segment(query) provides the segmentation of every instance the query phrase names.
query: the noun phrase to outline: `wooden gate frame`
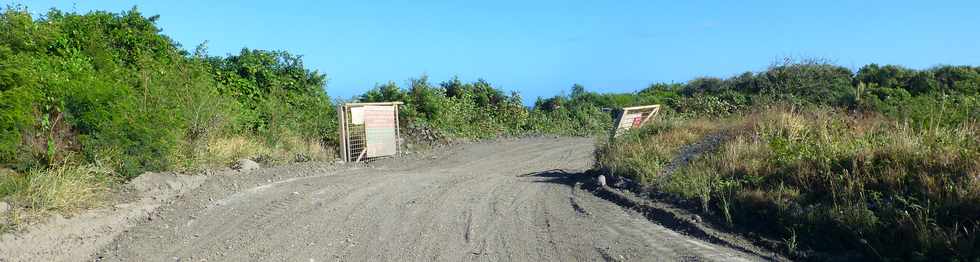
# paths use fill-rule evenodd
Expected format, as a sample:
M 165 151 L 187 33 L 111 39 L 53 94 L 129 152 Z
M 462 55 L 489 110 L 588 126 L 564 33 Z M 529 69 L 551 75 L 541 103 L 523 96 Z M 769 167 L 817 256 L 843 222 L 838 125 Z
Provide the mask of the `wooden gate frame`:
M 337 111 L 339 127 L 338 128 L 343 161 L 348 162 L 359 162 L 363 160 L 367 151 L 365 130 L 362 124 L 359 130 L 352 130 L 351 115 L 351 108 L 369 106 L 394 106 L 395 136 L 395 155 L 399 151 L 401 137 L 400 139 L 399 107 L 404 102 L 374 102 L 372 103 L 346 103 L 339 106 Z M 360 152 L 353 151 L 360 149 Z M 352 134 L 359 137 L 353 137 Z
M 631 129 L 639 128 L 646 124 L 654 116 L 658 114 L 661 108 L 661 105 L 649 105 L 645 106 L 628 107 L 620 109 L 614 121 L 611 132 L 612 137 L 616 137 Z M 627 127 L 623 127 L 623 117 L 629 114 L 638 113 L 642 114 L 637 118 L 642 119 L 636 123 L 634 119 L 630 119 L 633 123 Z

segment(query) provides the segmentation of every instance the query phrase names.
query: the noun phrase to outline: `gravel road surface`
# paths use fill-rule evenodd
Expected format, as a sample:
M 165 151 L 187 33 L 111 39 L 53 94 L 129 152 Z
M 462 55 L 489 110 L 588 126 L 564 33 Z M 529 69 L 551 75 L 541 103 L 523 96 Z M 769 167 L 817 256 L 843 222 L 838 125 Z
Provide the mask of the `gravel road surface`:
M 589 168 L 592 162 L 593 140 L 584 138 L 532 138 L 455 146 L 424 157 L 382 160 L 365 165 L 336 167 L 313 163 L 262 169 L 242 174 L 213 177 L 195 190 L 182 196 L 123 233 L 97 253 L 92 259 L 110 261 L 593 261 L 762 260 L 755 256 L 677 233 L 648 220 L 644 216 L 599 198 L 575 186 L 569 177 Z

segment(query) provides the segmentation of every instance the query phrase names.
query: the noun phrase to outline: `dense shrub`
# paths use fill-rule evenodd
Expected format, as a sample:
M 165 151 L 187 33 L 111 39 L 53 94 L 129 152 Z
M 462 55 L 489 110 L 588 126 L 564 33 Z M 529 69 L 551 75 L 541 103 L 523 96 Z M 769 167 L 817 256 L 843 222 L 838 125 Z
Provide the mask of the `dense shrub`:
M 788 104 L 799 108 L 814 106 L 833 106 L 868 112 L 879 112 L 893 118 L 907 119 L 915 126 L 954 126 L 962 123 L 975 121 L 980 114 L 976 101 L 980 95 L 980 68 L 965 66 L 939 66 L 924 70 L 915 70 L 893 65 L 868 64 L 853 74 L 849 69 L 821 60 L 811 59 L 799 61 L 788 59 L 757 73 L 748 72 L 725 79 L 706 77 L 696 78 L 684 84 L 657 84 L 639 93 L 639 97 L 658 89 L 657 97 L 664 98 L 655 102 L 667 105 L 678 112 L 691 117 L 706 116 L 721 116 L 743 112 L 754 105 Z
M 324 90 L 325 76 L 305 69 L 300 58 L 289 53 L 246 49 L 239 54 L 225 58 L 207 57 L 202 47 L 192 55 L 162 34 L 155 24 L 157 17 L 145 17 L 136 9 L 120 13 L 96 12 L 86 14 L 68 13 L 54 10 L 36 18 L 23 9 L 6 8 L 0 16 L 0 109 L 0 162 L 21 171 L 47 167 L 67 160 L 89 162 L 99 159 L 112 159 L 117 174 L 131 176 L 146 170 L 159 170 L 192 165 L 206 150 L 210 140 L 223 135 L 264 135 L 273 147 L 294 136 L 326 144 L 331 142 L 336 125 L 332 106 Z
M 272 51 L 243 49 L 239 54 L 226 57 L 208 57 L 207 61 L 215 78 L 220 83 L 219 90 L 222 95 L 232 97 L 242 105 L 241 117 L 235 126 L 236 132 L 260 134 L 271 146 L 282 144 L 283 138 L 293 135 L 301 136 L 305 140 L 329 144 L 336 143 L 335 133 L 337 127 L 335 109 L 325 91 L 326 78 L 324 74 L 306 69 L 300 57 L 284 51 Z
M 424 126 L 434 129 L 438 132 L 455 138 L 489 138 L 512 133 L 511 126 L 506 124 L 514 122 L 504 120 L 508 117 L 514 116 L 504 113 L 515 107 L 522 107 L 519 102 L 515 103 L 507 97 L 503 96 L 501 91 L 494 89 L 484 80 L 479 80 L 474 83 L 463 83 L 456 79 L 441 83 L 439 87 L 431 86 L 426 75 L 416 79 L 409 80 L 410 86 L 407 90 L 399 88 L 393 81 L 380 85 L 360 96 L 359 101 L 364 102 L 401 101 L 405 103 L 401 110 L 399 119 L 406 125 Z M 521 116 L 519 111 L 517 117 Z
M 425 76 L 410 80 L 410 88 L 403 89 L 393 82 L 380 85 L 359 97 L 360 101 L 405 101 L 408 105 L 402 112 L 402 121 L 422 123 L 451 137 L 470 138 L 487 138 L 503 135 L 544 134 L 589 135 L 607 131 L 611 122 L 609 111 L 622 107 L 652 104 L 666 105 L 664 111 L 691 118 L 702 117 L 721 117 L 742 113 L 757 105 L 787 104 L 797 108 L 808 108 L 818 106 L 830 106 L 869 112 L 880 112 L 890 117 L 907 120 L 917 127 L 950 126 L 973 121 L 980 115 L 977 92 L 980 81 L 976 68 L 964 66 L 943 66 L 919 71 L 891 65 L 881 66 L 873 64 L 863 67 L 856 74 L 846 68 L 818 59 L 797 60 L 787 59 L 757 73 L 748 72 L 725 79 L 709 77 L 701 77 L 682 84 L 656 83 L 636 93 L 600 93 L 590 92 L 580 85 L 573 85 L 569 94 L 537 99 L 531 108 L 524 108 L 517 93 L 507 95 L 483 79 L 468 84 L 454 78 L 433 87 Z
M 214 86 L 204 68 L 185 57 L 171 40 L 160 34 L 154 23 L 155 18 L 145 18 L 136 9 L 119 14 L 97 12 L 81 15 L 53 10 L 36 20 L 25 11 L 7 8 L 0 19 L 0 31 L 6 33 L 0 38 L 2 82 L 2 96 L 11 100 L 5 100 L 4 121 L 12 124 L 4 127 L 2 160 L 20 169 L 43 167 L 58 161 L 73 152 L 80 152 L 85 159 L 94 160 L 100 154 L 112 152 L 120 162 L 117 170 L 129 175 L 148 169 L 160 169 L 169 167 L 191 121 L 192 105 L 221 104 L 216 93 L 208 91 Z M 210 100 L 204 104 L 198 100 Z
M 512 136 L 550 134 L 573 135 L 592 135 L 608 131 L 612 120 L 610 109 L 627 106 L 661 103 L 676 98 L 673 91 L 652 89 L 641 93 L 603 94 L 586 91 L 582 85 L 573 85 L 571 95 L 560 95 L 545 99 L 540 97 L 533 107 L 525 107 L 519 93 L 513 92 L 508 95 L 485 80 L 480 80 L 470 83 L 465 83 L 456 78 L 441 83 L 437 86 L 430 85 L 426 76 L 409 80 L 410 87 L 406 89 L 399 88 L 393 81 L 380 85 L 360 96 L 358 100 L 362 102 L 401 101 L 407 103 L 400 112 L 400 118 L 406 126 L 424 126 L 451 137 L 470 139 L 482 139 L 503 136 Z

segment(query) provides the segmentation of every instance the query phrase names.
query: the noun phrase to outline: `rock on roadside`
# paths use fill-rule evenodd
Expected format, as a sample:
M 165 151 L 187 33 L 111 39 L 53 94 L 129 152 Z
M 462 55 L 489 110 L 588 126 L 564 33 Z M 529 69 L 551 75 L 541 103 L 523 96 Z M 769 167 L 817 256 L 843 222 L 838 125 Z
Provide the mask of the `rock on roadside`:
M 249 159 L 241 159 L 236 162 L 232 167 L 234 169 L 240 171 L 246 171 L 255 170 L 261 168 L 261 166 L 257 163 L 256 162 Z
M 0 214 L 4 214 L 5 213 L 11 209 L 10 205 L 5 202 L 1 201 L 0 202 Z

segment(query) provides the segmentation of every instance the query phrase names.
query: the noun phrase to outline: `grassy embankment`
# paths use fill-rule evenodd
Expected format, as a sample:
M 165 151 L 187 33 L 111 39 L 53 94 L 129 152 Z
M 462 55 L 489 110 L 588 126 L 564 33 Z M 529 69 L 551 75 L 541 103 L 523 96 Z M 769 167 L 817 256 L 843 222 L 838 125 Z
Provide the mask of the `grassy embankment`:
M 839 109 L 794 110 L 784 107 L 774 107 L 734 117 L 685 119 L 668 117 L 597 150 L 598 165 L 661 191 L 701 204 L 701 211 L 730 226 L 784 239 L 786 252 L 795 255 L 807 256 L 806 250 L 824 251 L 834 255 L 860 255 L 867 258 L 913 260 L 976 259 L 980 254 L 980 130 L 974 121 L 952 126 L 924 127 L 872 113 L 848 114 Z M 716 150 L 705 154 L 668 176 L 662 174 L 663 167 L 686 145 L 718 132 L 724 133 L 726 138 Z

